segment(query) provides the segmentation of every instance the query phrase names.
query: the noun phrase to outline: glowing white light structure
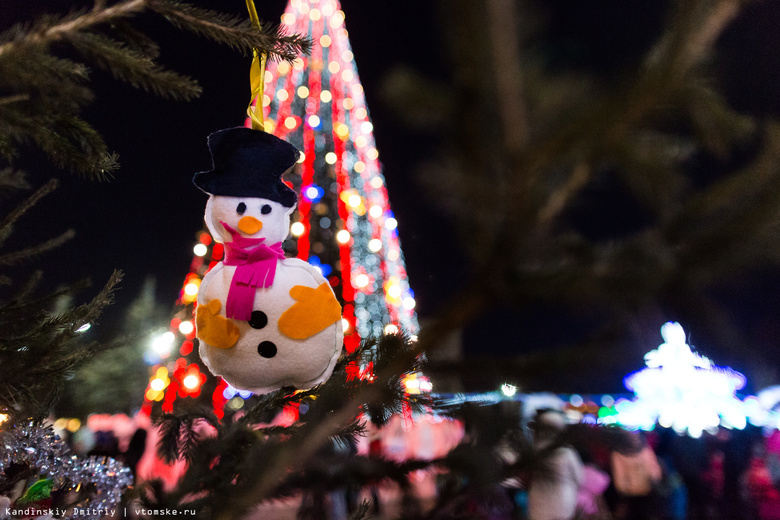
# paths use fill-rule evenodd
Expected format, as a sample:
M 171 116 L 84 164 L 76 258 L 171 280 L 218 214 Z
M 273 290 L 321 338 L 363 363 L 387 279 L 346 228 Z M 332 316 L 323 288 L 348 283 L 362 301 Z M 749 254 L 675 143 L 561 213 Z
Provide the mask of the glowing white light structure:
M 712 430 L 720 427 L 742 429 L 746 426 L 749 406 L 734 394 L 746 384 L 746 377 L 728 367 L 716 367 L 709 359 L 694 352 L 686 342 L 685 332 L 679 323 L 670 322 L 662 325 L 661 332 L 665 342 L 645 356 L 646 368 L 628 375 L 623 384 L 637 396 L 633 400 L 621 399 L 615 405 L 617 414 L 603 418 L 602 422 L 616 422 L 628 427 L 649 430 L 657 423 L 664 427 L 671 427 L 678 433 L 698 437 L 706 430 Z

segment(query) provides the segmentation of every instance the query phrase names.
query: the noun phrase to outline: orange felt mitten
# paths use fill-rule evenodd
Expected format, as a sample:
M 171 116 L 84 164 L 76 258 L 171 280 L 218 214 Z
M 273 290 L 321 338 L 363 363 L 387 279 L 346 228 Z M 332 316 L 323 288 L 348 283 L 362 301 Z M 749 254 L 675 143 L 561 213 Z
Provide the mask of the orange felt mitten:
M 219 299 L 213 299 L 207 303 L 209 304 L 197 306 L 196 317 L 197 337 L 202 341 L 212 346 L 225 349 L 233 347 L 236 343 L 239 337 L 239 329 L 231 320 L 219 315 L 222 304 Z
M 298 301 L 280 315 L 278 322 L 279 329 L 282 334 L 293 339 L 305 339 L 314 335 L 341 319 L 341 307 L 327 283 L 322 283 L 317 288 L 313 288 L 300 285 L 293 286 L 290 290 L 290 296 Z

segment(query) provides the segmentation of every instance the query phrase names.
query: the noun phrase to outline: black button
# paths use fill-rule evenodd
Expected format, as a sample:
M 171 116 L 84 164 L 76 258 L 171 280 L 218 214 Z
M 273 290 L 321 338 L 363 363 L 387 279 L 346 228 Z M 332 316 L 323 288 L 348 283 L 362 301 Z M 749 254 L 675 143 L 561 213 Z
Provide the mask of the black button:
M 268 341 L 264 341 L 259 344 L 258 348 L 258 352 L 262 357 L 267 358 L 271 358 L 275 356 L 277 352 L 277 346 L 272 342 Z
M 251 313 L 251 317 L 248 323 L 252 328 L 257 329 L 261 329 L 265 327 L 268 323 L 268 319 L 265 313 L 261 311 L 254 311 Z

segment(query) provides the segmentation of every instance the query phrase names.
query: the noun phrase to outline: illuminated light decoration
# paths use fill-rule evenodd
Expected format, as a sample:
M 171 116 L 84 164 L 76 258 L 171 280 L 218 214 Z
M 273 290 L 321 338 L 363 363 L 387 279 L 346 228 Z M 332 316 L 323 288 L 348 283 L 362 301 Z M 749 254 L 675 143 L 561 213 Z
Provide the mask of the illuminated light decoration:
M 87 323 L 82 325 L 75 330 L 75 332 L 80 333 L 81 333 L 85 332 L 91 328 L 91 324 L 89 323 Z
M 319 117 L 316 115 L 310 115 L 307 121 L 310 127 L 314 129 L 319 129 L 321 125 L 321 121 Z
M 376 253 L 380 251 L 382 247 L 382 243 L 380 239 L 373 239 L 368 242 L 368 247 L 371 252 Z
M 336 235 L 337 241 L 341 244 L 346 244 L 350 241 L 351 237 L 350 233 L 346 230 L 340 230 Z
M 348 205 L 353 208 L 357 208 L 358 207 L 362 204 L 362 200 L 360 196 L 356 194 L 354 194 L 349 196 L 348 201 Z
M 419 394 L 432 391 L 433 386 L 430 381 L 430 379 L 420 373 L 413 373 L 408 375 L 404 379 L 404 385 L 406 393 L 411 394 Z
M 184 293 L 189 296 L 196 296 L 199 290 L 199 284 L 194 282 L 191 282 L 184 286 Z
M 298 123 L 295 117 L 290 116 L 284 119 L 284 125 L 287 129 L 291 130 L 295 129 L 298 125 Z
M 505 383 L 501 385 L 500 389 L 503 395 L 510 397 L 514 396 L 517 392 L 517 387 L 514 385 L 507 383 Z
M 378 159 L 379 155 L 378 150 L 375 148 L 371 148 L 366 151 L 366 155 L 370 160 L 374 161 Z
M 372 187 L 373 188 L 377 190 L 381 189 L 384 185 L 384 180 L 380 177 L 376 176 L 371 179 L 370 183 Z
M 309 89 L 305 86 L 301 85 L 303 86 L 298 87 L 297 91 L 296 92 L 298 96 L 299 97 L 303 99 L 307 98 L 309 95 Z
M 305 232 L 305 225 L 301 222 L 295 222 L 291 224 L 290 230 L 291 234 L 297 237 L 303 235 Z
M 373 218 L 377 219 L 381 217 L 382 216 L 384 212 L 383 208 L 379 205 L 374 204 L 376 205 L 372 205 L 369 209 L 369 215 Z
M 152 351 L 161 357 L 167 357 L 170 353 L 172 349 L 173 343 L 175 340 L 175 333 L 168 331 L 158 335 L 153 338 L 151 344 Z
M 360 274 L 358 274 L 355 278 L 355 283 L 356 287 L 360 288 L 364 288 L 368 286 L 370 282 L 370 278 L 364 273 Z
M 712 431 L 720 426 L 731 429 L 744 429 L 747 423 L 749 400 L 741 401 L 736 395 L 736 391 L 744 387 L 747 379 L 741 374 L 728 367 L 718 367 L 710 360 L 692 351 L 686 341 L 685 332 L 678 322 L 668 322 L 660 330 L 665 342 L 645 356 L 646 368 L 628 375 L 624 380 L 624 386 L 635 393 L 634 400 L 618 399 L 614 405 L 616 413 L 600 419 L 602 423 L 617 423 L 630 428 L 650 430 L 656 423 L 682 434 L 687 433 L 690 437 L 698 438 L 706 431 Z
M 195 255 L 201 257 L 205 256 L 208 252 L 208 248 L 205 244 L 199 243 L 200 244 L 196 244 L 193 248 L 193 251 Z
M 347 319 L 343 318 L 342 319 L 342 327 L 345 333 L 348 331 L 349 327 L 349 322 Z
M 75 433 L 76 432 L 81 428 L 82 424 L 80 420 L 76 418 L 72 418 L 67 421 L 67 424 L 65 429 L 71 433 Z
M 403 298 L 402 303 L 403 307 L 408 310 L 413 310 L 416 306 L 416 301 L 413 297 L 409 296 Z
M 364 121 L 361 125 L 360 127 L 362 132 L 367 134 L 372 132 L 373 130 L 373 124 L 369 121 Z
M 332 96 L 329 90 L 323 90 L 320 94 L 320 98 L 321 102 L 326 103 L 330 103 L 332 99 Z
M 335 8 L 335 4 L 327 0 L 321 8 L 322 10 L 322 14 L 327 17 L 333 16 Z
M 389 283 L 387 289 L 387 293 L 389 297 L 395 300 L 401 297 L 402 291 L 399 285 L 393 283 Z
M 190 374 L 184 377 L 182 382 L 184 386 L 188 389 L 192 390 L 196 388 L 200 385 L 200 380 L 196 375 Z
M 245 403 L 244 399 L 239 396 L 235 396 L 227 402 L 226 407 L 230 410 L 235 411 L 239 410 L 243 407 Z
M 226 387 L 223 391 L 223 395 L 225 399 L 231 399 L 237 396 L 241 397 L 243 399 L 247 399 L 254 395 L 251 391 L 246 390 L 238 389 L 226 383 Z
M 186 320 L 188 321 L 182 321 L 179 326 L 179 331 L 186 336 L 187 335 L 191 334 L 194 330 L 194 325 L 192 321 Z
M 182 344 L 179 350 L 179 351 L 182 356 L 187 356 L 193 351 L 194 345 L 193 341 L 187 340 L 182 343 Z
M 0 424 L 4 423 L 5 422 L 9 419 L 9 415 L 0 413 Z
M 288 99 L 289 95 L 287 91 L 285 90 L 280 90 L 276 92 L 276 98 L 280 101 L 284 101 Z
M 320 39 L 320 45 L 323 47 L 328 47 L 330 46 L 332 42 L 331 38 L 327 35 L 323 35 Z
M 336 163 L 338 158 L 336 154 L 332 152 L 329 152 L 325 155 L 325 159 L 326 163 L 332 165 Z
M 282 17 L 282 23 L 286 25 L 294 25 L 296 20 L 296 16 L 291 13 L 285 13 Z
M 384 334 L 397 334 L 401 331 L 400 330 L 397 325 L 393 324 L 389 324 L 385 326 L 383 330 Z
M 301 153 L 298 160 L 297 161 L 298 164 L 302 164 L 306 160 L 306 156 L 305 153 L 301 152 Z
M 176 367 L 174 371 L 174 377 L 179 381 L 178 390 L 178 396 L 183 398 L 186 397 L 199 397 L 201 390 L 201 386 L 207 381 L 207 376 L 202 372 L 196 363 L 186 364 L 185 358 L 179 358 L 176 363 Z
M 164 395 L 164 391 L 170 383 L 169 373 L 167 367 L 158 367 L 153 375 L 150 379 L 145 395 L 146 400 L 151 401 L 159 401 L 163 399 Z
M 338 137 L 342 140 L 344 140 L 348 139 L 349 135 L 349 127 L 343 124 L 339 124 L 336 128 L 336 133 Z
M 397 221 L 396 219 L 391 217 L 386 219 L 384 224 L 386 229 L 392 231 L 396 229 L 397 227 Z
M 324 189 L 316 185 L 312 185 L 303 190 L 304 195 L 309 201 L 313 202 L 317 202 L 325 195 Z
M 317 255 L 312 255 L 308 258 L 308 262 L 313 266 L 318 269 L 323 276 L 327 276 L 331 274 L 333 268 L 328 264 L 322 264 L 321 260 Z

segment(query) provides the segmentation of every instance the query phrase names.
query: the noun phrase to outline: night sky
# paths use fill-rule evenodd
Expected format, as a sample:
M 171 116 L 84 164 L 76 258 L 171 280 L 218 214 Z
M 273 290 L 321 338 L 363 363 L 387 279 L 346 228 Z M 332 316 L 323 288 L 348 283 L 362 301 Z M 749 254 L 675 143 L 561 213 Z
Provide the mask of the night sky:
M 158 301 L 174 303 L 192 258 L 192 247 L 201 228 L 206 196 L 191 184 L 192 173 L 211 167 L 205 137 L 218 129 L 242 125 L 249 96 L 248 76 L 250 57 L 178 30 L 153 15 L 143 15 L 136 23 L 162 46 L 162 63 L 199 81 L 204 95 L 190 103 L 169 101 L 133 89 L 98 70 L 93 75 L 97 98 L 84 114 L 103 134 L 110 148 L 120 155 L 121 168 L 110 183 L 96 183 L 63 174 L 61 190 L 45 199 L 19 227 L 15 241 L 24 242 L 40 240 L 74 227 L 78 238 L 45 259 L 46 279 L 51 286 L 88 275 L 98 287 L 116 267 L 127 273 L 114 309 L 107 312 L 107 324 L 136 296 L 145 278 L 156 277 Z M 445 82 L 449 72 L 434 2 L 341 0 L 360 78 L 363 84 L 392 207 L 399 222 L 398 231 L 421 318 L 431 315 L 456 289 L 467 271 L 453 229 L 418 183 L 422 161 L 428 158 L 436 138 L 405 127 L 380 93 L 387 73 L 398 65 L 414 68 Z M 663 19 L 663 2 L 619 2 L 615 1 L 569 2 L 558 0 L 544 3 L 550 7 L 549 24 L 550 63 L 600 70 L 608 75 L 633 62 L 654 38 Z M 723 60 L 717 62 L 722 84 L 733 103 L 754 113 L 780 115 L 780 62 L 775 54 L 779 44 L 780 9 L 768 2 L 753 7 L 722 39 Z M 466 331 L 466 349 L 505 354 L 515 328 L 506 325 L 517 317 L 505 308 Z M 59 0 L 1 0 L 2 26 L 45 12 L 65 12 L 74 2 Z M 46 180 L 55 169 L 31 154 L 20 163 L 36 186 Z M 245 16 L 245 4 L 239 0 L 192 0 L 196 5 Z M 277 22 L 287 2 L 281 0 L 256 0 L 261 19 Z M 763 302 L 743 301 L 747 312 L 758 306 L 764 313 L 780 310 L 775 291 L 767 291 Z M 540 344 L 561 340 L 554 332 L 529 339 Z M 530 324 L 540 316 L 525 316 Z

